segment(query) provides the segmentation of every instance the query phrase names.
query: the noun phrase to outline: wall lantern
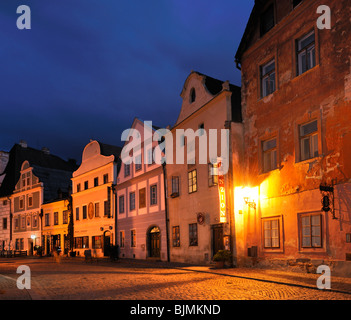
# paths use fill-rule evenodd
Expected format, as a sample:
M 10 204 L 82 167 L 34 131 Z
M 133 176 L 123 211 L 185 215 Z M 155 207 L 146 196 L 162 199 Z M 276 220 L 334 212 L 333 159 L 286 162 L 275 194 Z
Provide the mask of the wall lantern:
M 333 217 L 333 219 L 337 219 L 335 215 L 334 204 L 334 190 L 333 183 L 331 186 L 321 184 L 320 187 L 320 191 L 322 195 L 322 201 L 321 199 L 322 207 L 322 211 L 331 213 Z
M 34 240 L 36 239 L 36 236 L 35 235 L 31 235 L 31 239 Z

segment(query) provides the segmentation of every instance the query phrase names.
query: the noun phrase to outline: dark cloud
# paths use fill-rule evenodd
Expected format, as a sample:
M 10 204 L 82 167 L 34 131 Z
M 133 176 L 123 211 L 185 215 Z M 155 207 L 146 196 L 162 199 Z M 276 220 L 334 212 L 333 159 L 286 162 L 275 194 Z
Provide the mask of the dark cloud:
M 123 130 L 129 127 L 135 117 L 152 121 L 159 126 L 173 125 L 177 118 L 181 104 L 180 94 L 184 81 L 192 69 L 222 80 L 228 80 L 240 86 L 240 72 L 234 68 L 234 56 L 254 1 L 224 0 L 215 1 L 205 0 L 132 1 L 98 0 L 29 0 L 23 1 L 5 0 L 0 3 L 0 46 L 1 86 L 0 104 L 1 108 L 0 149 L 8 150 L 21 139 L 26 139 L 29 145 L 38 148 L 45 146 L 65 158 L 75 157 L 80 161 L 82 149 L 91 138 L 114 144 L 121 144 L 120 135 Z M 32 13 L 32 29 L 19 31 L 16 27 L 16 7 L 24 4 L 29 5 Z

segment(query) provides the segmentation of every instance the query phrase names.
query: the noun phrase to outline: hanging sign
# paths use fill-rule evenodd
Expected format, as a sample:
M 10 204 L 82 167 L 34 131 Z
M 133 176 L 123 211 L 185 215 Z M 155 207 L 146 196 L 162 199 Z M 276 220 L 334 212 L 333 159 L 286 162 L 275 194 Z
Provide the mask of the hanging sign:
M 220 223 L 225 223 L 227 222 L 226 205 L 225 186 L 224 180 L 224 176 L 225 175 L 221 174 L 221 163 L 218 164 L 219 169 L 218 176 L 218 188 L 219 194 L 220 214 Z

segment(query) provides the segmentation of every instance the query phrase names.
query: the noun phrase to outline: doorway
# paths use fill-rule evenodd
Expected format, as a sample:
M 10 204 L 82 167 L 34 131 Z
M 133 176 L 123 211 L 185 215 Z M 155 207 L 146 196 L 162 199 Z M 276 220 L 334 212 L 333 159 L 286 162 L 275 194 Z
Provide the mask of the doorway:
M 159 258 L 160 256 L 160 245 L 161 233 L 159 227 L 155 226 L 153 227 L 151 227 L 148 233 L 148 256 L 154 258 Z
M 223 232 L 223 225 L 221 224 L 217 225 L 213 225 L 212 228 L 212 243 L 213 255 L 215 255 L 219 250 L 223 250 L 224 249 Z
M 104 235 L 103 239 L 104 247 L 103 246 L 104 255 L 105 257 L 110 256 L 111 246 L 111 234 L 108 230 Z

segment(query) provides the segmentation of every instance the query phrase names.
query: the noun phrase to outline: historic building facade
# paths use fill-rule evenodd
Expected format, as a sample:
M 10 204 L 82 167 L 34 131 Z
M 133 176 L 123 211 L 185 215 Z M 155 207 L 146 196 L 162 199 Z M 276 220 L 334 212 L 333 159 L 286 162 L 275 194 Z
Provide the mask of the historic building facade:
M 95 140 L 91 140 L 85 147 L 82 154 L 82 162 L 79 168 L 72 174 L 72 206 L 74 221 L 74 249 L 78 255 L 84 256 L 84 250 L 91 250 L 93 255 L 97 257 L 108 256 L 110 246 L 115 244 L 115 234 L 116 236 L 115 221 L 116 207 L 114 189 L 119 168 L 119 159 L 121 148 L 115 146 L 104 144 Z
M 234 210 L 238 261 L 242 263 L 270 262 L 295 263 L 299 261 L 314 263 L 351 260 L 351 167 L 350 157 L 351 135 L 351 68 L 350 63 L 351 41 L 348 1 L 306 1 L 256 1 L 236 56 L 237 64 L 242 73 L 242 103 L 244 123 L 244 153 L 240 181 L 234 181 Z M 331 15 L 331 29 L 318 29 L 317 20 L 321 16 L 317 11 L 320 5 L 329 6 Z
M 170 260 L 174 261 L 204 264 L 210 263 L 214 254 L 221 249 L 233 250 L 231 221 L 232 195 L 230 184 L 232 173 L 233 158 L 232 147 L 232 138 L 241 139 L 241 119 L 240 88 L 197 72 L 191 72 L 185 82 L 181 95 L 183 100 L 181 110 L 176 123 L 170 131 L 173 138 L 173 165 L 167 157 L 166 171 L 167 185 L 167 202 L 169 221 L 170 247 Z M 219 168 L 220 162 L 226 163 L 227 171 L 225 167 Z M 215 133 L 214 138 L 210 138 L 211 129 Z M 232 130 L 238 130 L 239 135 L 234 134 Z M 219 190 L 224 190 L 223 194 L 219 194 Z M 220 168 L 226 170 L 221 174 Z
M 130 148 L 130 161 L 122 161 L 120 170 L 115 188 L 118 203 L 117 226 L 117 232 L 118 244 L 120 248 L 120 256 L 126 258 L 146 259 L 151 258 L 159 259 L 164 261 L 168 259 L 168 252 L 165 199 L 163 166 L 160 163 L 161 151 L 158 147 L 158 141 L 153 141 L 152 138 L 155 134 L 156 128 L 150 124 L 135 118 L 129 132 L 124 148 L 129 150 L 128 144 L 134 140 L 133 147 Z M 140 144 L 135 144 L 136 141 L 140 141 Z

